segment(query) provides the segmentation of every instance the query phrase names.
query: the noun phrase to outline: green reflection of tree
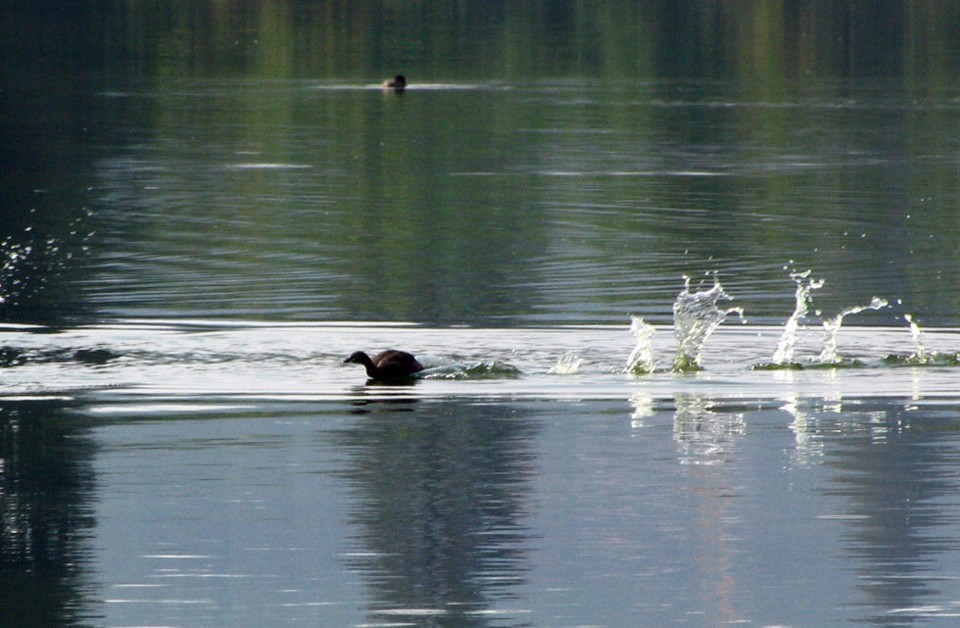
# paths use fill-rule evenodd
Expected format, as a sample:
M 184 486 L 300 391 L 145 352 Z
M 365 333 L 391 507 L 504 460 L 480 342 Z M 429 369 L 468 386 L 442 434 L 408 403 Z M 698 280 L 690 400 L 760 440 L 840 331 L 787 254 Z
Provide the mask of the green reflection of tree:
M 751 2 L 722 2 L 531 0 L 512 2 L 375 2 L 294 0 L 172 3 L 155 0 L 129 0 L 36 10 L 31 3 L 5 3 L 0 48 L 27 46 L 44 51 L 69 50 L 71 60 L 156 76 L 221 75 L 225 72 L 280 78 L 374 76 L 401 68 L 416 76 L 479 76 L 507 78 L 589 74 L 623 79 L 644 76 L 733 77 L 768 84 L 819 76 L 901 75 L 940 81 L 952 80 L 958 74 L 955 27 L 960 21 L 960 7 L 951 2 L 904 3 L 894 0 L 867 0 L 845 3 L 822 0 L 778 0 Z M 23 29 L 25 23 L 65 24 L 74 34 L 69 38 L 42 35 L 51 29 Z
M 568 78 L 618 86 L 636 97 L 601 111 L 590 128 L 645 137 L 676 128 L 656 150 L 680 140 L 684 149 L 703 150 L 703 162 L 727 176 L 725 157 L 780 166 L 784 157 L 828 167 L 751 172 L 739 179 L 701 181 L 675 176 L 669 181 L 585 181 L 604 190 L 600 202 L 625 206 L 618 228 L 631 229 L 630 207 L 617 194 L 675 209 L 678 197 L 710 215 L 692 230 L 722 227 L 744 237 L 699 242 L 702 259 L 757 259 L 776 269 L 796 254 L 804 266 L 844 268 L 852 257 L 895 270 L 900 281 L 922 297 L 918 307 L 956 312 L 957 249 L 932 235 L 956 232 L 958 189 L 952 140 L 955 112 L 924 108 L 925 98 L 953 93 L 960 66 L 954 27 L 960 23 L 960 4 L 945 2 L 786 0 L 727 2 L 524 0 L 516 2 L 314 2 L 293 0 L 177 3 L 131 0 L 63 5 L 8 2 L 0 10 L 0 63 L 6 86 L 34 82 L 34 98 L 5 90 L 3 146 L 7 182 L 23 180 L 21 192 L 50 188 L 41 177 L 29 177 L 35 159 L 44 159 L 47 170 L 75 177 L 85 156 L 55 159 L 88 149 L 89 125 L 107 127 L 94 112 L 111 108 L 107 101 L 84 102 L 75 95 L 143 79 L 159 108 L 153 126 L 164 139 L 194 124 L 180 151 L 253 149 L 280 162 L 313 166 L 314 179 L 287 184 L 321 187 L 319 177 L 338 178 L 352 193 L 337 222 L 295 205 L 303 199 L 285 197 L 281 203 L 289 231 L 311 228 L 373 245 L 374 257 L 348 260 L 369 281 L 371 298 L 351 294 L 353 272 L 335 268 L 344 309 L 395 319 L 462 321 L 466 310 L 501 316 L 534 308 L 521 290 L 482 293 L 473 285 L 530 285 L 529 264 L 509 262 L 519 251 L 541 257 L 550 237 L 540 233 L 532 244 L 510 237 L 519 221 L 545 223 L 539 191 L 522 178 L 457 179 L 449 174 L 499 163 L 496 174 L 515 174 L 544 156 L 522 153 L 552 149 L 551 143 L 512 142 L 517 129 L 539 126 L 525 114 L 488 101 L 476 105 L 449 97 L 377 99 L 359 89 L 351 112 L 324 103 L 320 94 L 256 93 L 229 79 L 256 78 L 249 84 L 289 90 L 306 79 L 312 88 L 330 81 L 364 85 L 401 70 L 416 81 L 479 80 L 560 85 Z M 234 144 L 205 147 L 203 129 L 216 123 L 224 109 L 189 110 L 184 90 L 216 98 L 229 91 L 236 111 Z M 313 138 L 319 155 L 325 142 L 354 148 L 360 168 L 293 153 L 285 139 L 321 128 L 332 136 Z M 836 233 L 868 212 L 891 218 L 859 244 L 813 230 L 843 211 Z M 861 207 L 847 199 L 816 208 L 803 195 L 810 187 L 876 196 Z M 252 233 L 277 220 L 278 206 L 254 202 L 236 209 Z M 861 95 L 863 77 L 874 81 L 870 111 L 827 109 Z M 245 173 L 227 181 L 244 193 L 273 192 L 263 178 Z M 685 80 L 708 88 L 702 102 L 683 101 Z M 830 164 L 847 151 L 864 151 L 868 165 Z M 873 116 L 867 128 L 890 130 L 887 137 L 862 140 L 863 113 Z M 453 273 L 459 252 L 467 247 L 476 268 Z M 676 98 L 681 106 L 650 112 L 650 98 Z M 501 203 L 511 188 L 523 188 L 529 203 Z M 442 312 L 452 293 L 477 301 Z M 768 207 L 774 219 L 744 219 L 742 213 Z M 241 253 L 255 273 L 260 249 Z M 422 314 L 423 297 L 432 293 L 433 312 Z M 678 236 L 669 246 L 687 236 L 668 226 L 661 234 Z M 207 79 L 229 82 L 231 89 L 217 90 Z M 785 258 L 767 262 L 769 250 L 784 251 Z M 48 84 L 56 84 L 48 102 L 41 97 Z M 597 257 L 614 258 L 618 252 L 607 247 Z M 439 234 L 424 247 L 424 234 Z
M 76 426 L 63 412 L 62 405 L 41 402 L 7 403 L 0 405 L 0 617 L 4 626 L 87 625 L 98 615 L 86 594 L 90 586 L 87 560 L 87 540 L 94 525 L 92 510 L 95 486 L 90 465 L 94 444 L 85 434 L 85 428 Z

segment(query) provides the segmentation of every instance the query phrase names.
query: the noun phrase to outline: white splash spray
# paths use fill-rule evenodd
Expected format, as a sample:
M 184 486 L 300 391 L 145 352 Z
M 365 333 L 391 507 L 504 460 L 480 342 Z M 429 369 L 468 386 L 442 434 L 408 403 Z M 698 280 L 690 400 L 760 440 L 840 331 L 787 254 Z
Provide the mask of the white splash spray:
M 568 375 L 577 373 L 583 361 L 582 358 L 572 353 L 564 353 L 548 371 L 548 373 L 553 374 Z
M 824 330 L 823 339 L 823 348 L 817 361 L 821 364 L 828 365 L 841 363 L 842 359 L 837 349 L 837 335 L 846 316 L 869 310 L 879 310 L 887 307 L 888 301 L 874 296 L 869 305 L 847 307 L 831 320 L 822 322 Z
M 645 375 L 653 372 L 656 365 L 652 345 L 652 338 L 656 331 L 654 327 L 644 321 L 642 317 L 632 316 L 631 331 L 637 339 L 637 343 L 627 360 L 626 372 L 635 375 Z
M 910 327 L 910 331 L 916 348 L 916 350 L 912 357 L 914 357 L 917 361 L 922 363 L 928 361 L 928 353 L 922 341 L 922 333 L 917 323 L 912 318 L 911 314 L 905 313 L 903 317 Z
M 673 370 L 679 372 L 701 370 L 701 354 L 704 343 L 712 333 L 730 314 L 736 313 L 744 323 L 742 308 L 719 309 L 716 304 L 721 300 L 731 300 L 715 276 L 712 289 L 690 293 L 690 277 L 684 276 L 685 285 L 673 306 L 674 316 L 674 333 L 677 345 L 673 366 Z
M 810 279 L 811 269 L 803 272 L 792 272 L 789 277 L 796 283 L 795 302 L 795 310 L 786 323 L 773 356 L 773 363 L 779 366 L 793 363 L 798 331 L 801 321 L 809 314 L 809 307 L 812 301 L 812 291 L 821 288 L 824 284 L 824 279 Z

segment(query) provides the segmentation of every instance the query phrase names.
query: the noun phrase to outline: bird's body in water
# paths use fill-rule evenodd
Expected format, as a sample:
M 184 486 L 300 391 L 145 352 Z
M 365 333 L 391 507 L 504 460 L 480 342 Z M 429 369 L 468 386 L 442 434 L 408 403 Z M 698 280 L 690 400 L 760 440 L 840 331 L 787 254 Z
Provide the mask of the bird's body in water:
M 407 82 L 404 75 L 398 74 L 392 79 L 385 80 L 382 87 L 385 89 L 400 92 L 404 91 L 407 85 Z
M 372 358 L 362 351 L 358 351 L 350 355 L 344 362 L 362 364 L 365 368 L 369 379 L 377 381 L 392 381 L 408 379 L 416 373 L 425 370 L 423 366 L 412 354 L 402 351 L 390 349 L 378 354 Z

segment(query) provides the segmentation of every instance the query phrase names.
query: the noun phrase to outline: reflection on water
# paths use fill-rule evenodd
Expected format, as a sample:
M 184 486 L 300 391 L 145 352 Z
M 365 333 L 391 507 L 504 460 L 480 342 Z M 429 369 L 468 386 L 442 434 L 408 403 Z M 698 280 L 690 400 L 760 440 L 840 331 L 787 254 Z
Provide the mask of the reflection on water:
M 725 287 L 755 322 L 781 323 L 792 296 L 781 267 L 791 261 L 828 279 L 819 307 L 831 313 L 878 296 L 902 302 L 924 326 L 954 324 L 960 307 L 950 288 L 957 252 L 937 234 L 949 232 L 956 191 L 953 177 L 928 181 L 922 176 L 952 158 L 951 146 L 936 143 L 957 114 L 954 99 L 924 103 L 914 124 L 904 125 L 903 93 L 890 94 L 883 86 L 824 82 L 807 93 L 784 94 L 783 111 L 730 93 L 724 84 L 650 82 L 640 98 L 632 84 L 581 79 L 563 84 L 482 82 L 476 89 L 432 89 L 385 99 L 376 89 L 316 89 L 321 82 L 219 81 L 132 85 L 128 91 L 85 93 L 77 107 L 94 118 L 90 143 L 55 159 L 49 170 L 6 177 L 11 209 L 0 234 L 5 256 L 31 250 L 0 282 L 5 299 L 5 319 L 36 322 L 76 316 L 87 323 L 117 316 L 244 318 L 276 320 L 384 320 L 450 324 L 611 323 L 632 312 L 656 324 L 668 323 L 679 276 L 713 270 L 723 273 Z M 38 150 L 54 154 L 57 137 L 43 137 Z M 81 182 L 55 180 L 60 171 L 72 172 Z M 862 87 L 861 99 L 847 103 L 846 92 Z M 913 146 L 932 147 L 933 154 L 910 152 Z M 124 120 L 114 127 L 99 118 Z
M 101 612 L 91 595 L 96 589 L 90 543 L 96 524 L 95 504 L 98 479 L 92 468 L 98 445 L 82 422 L 60 403 L 47 401 L 0 404 L 0 615 L 4 625 L 16 626 L 67 625 L 84 625 L 98 620 Z
M 679 446 L 679 458 L 683 464 L 713 464 L 722 463 L 727 456 L 732 454 L 731 449 L 736 447 L 736 443 L 746 430 L 743 412 L 727 412 L 716 410 L 711 402 L 695 395 L 680 395 L 675 398 L 676 410 L 674 421 L 674 434 Z
M 957 473 L 942 471 L 956 466 L 959 460 L 954 437 L 947 443 L 942 440 L 943 432 L 956 432 L 957 409 L 920 409 L 865 401 L 853 409 L 838 410 L 846 424 L 844 438 L 826 453 L 825 464 L 837 471 L 822 490 L 827 495 L 841 499 L 846 524 L 842 538 L 845 550 L 855 561 L 855 570 L 868 597 L 862 602 L 868 621 L 883 623 L 891 617 L 944 617 L 955 616 L 958 609 L 954 600 L 942 600 L 943 594 L 954 587 L 940 567 L 944 553 L 955 551 L 960 544 L 953 529 L 957 521 L 956 513 L 946 514 L 945 505 L 956 505 Z M 821 418 L 825 425 L 832 417 Z
M 144 615 L 165 623 L 196 625 L 270 625 L 284 621 L 347 625 L 411 622 L 417 625 L 661 624 L 702 616 L 702 626 L 743 620 L 759 624 L 812 625 L 842 621 L 907 622 L 952 615 L 960 592 L 951 570 L 959 555 L 960 404 L 952 400 L 796 396 L 786 399 L 718 399 L 689 392 L 666 397 L 636 391 L 627 401 L 513 400 L 506 396 L 419 397 L 420 382 L 398 397 L 360 387 L 351 403 L 290 398 L 192 402 L 146 396 L 121 399 L 96 391 L 74 401 L 30 400 L 2 402 L 2 580 L 4 617 L 23 618 L 17 625 L 142 623 Z M 771 375 L 795 378 L 802 373 L 784 370 Z
M 161 117 L 160 128 L 131 128 L 96 162 L 95 271 L 80 282 L 102 315 L 267 318 L 273 320 L 402 320 L 437 324 L 610 323 L 631 312 L 657 324 L 668 323 L 680 276 L 714 269 L 723 273 L 725 287 L 755 322 L 780 323 L 789 310 L 792 291 L 781 268 L 791 260 L 829 280 L 817 306 L 830 313 L 877 296 L 902 302 L 926 325 L 954 324 L 959 306 L 948 286 L 956 254 L 936 237 L 957 190 L 945 183 L 933 203 L 913 198 L 909 186 L 925 187 L 925 182 L 900 181 L 901 163 L 928 159 L 888 140 L 905 129 L 896 99 L 876 85 L 858 101 L 833 109 L 850 86 L 823 84 L 816 95 L 794 94 L 792 114 L 733 99 L 715 84 L 649 84 L 650 98 L 638 98 L 629 85 L 583 81 L 561 85 L 487 84 L 481 89 L 434 89 L 385 99 L 376 90 L 318 90 L 297 81 L 278 92 L 274 83 L 184 84 L 168 100 L 150 90 L 103 98 L 104 105 L 126 119 L 145 106 L 179 112 Z M 919 146 L 940 129 L 909 125 Z M 869 111 L 862 126 L 851 127 L 851 116 Z M 935 109 L 929 115 L 951 119 L 957 112 Z
M 526 540 L 530 533 L 525 520 L 531 506 L 529 480 L 535 471 L 532 445 L 538 428 L 526 413 L 496 405 L 470 407 L 451 402 L 422 404 L 414 414 L 396 415 L 394 405 L 380 404 L 367 410 L 360 421 L 335 436 L 336 447 L 349 452 L 349 461 L 342 473 L 354 496 L 350 519 L 357 548 L 348 553 L 347 568 L 360 574 L 370 590 L 370 614 L 374 624 L 385 616 L 399 616 L 436 626 L 515 625 L 516 618 L 502 609 L 504 603 L 512 607 L 528 567 Z
M 451 3 L 259 2 L 120 2 L 74 5 L 0 3 L 0 622 L 33 625 L 588 625 L 916 623 L 958 614 L 960 400 L 957 394 L 960 250 L 956 245 L 960 130 L 954 28 L 960 7 L 916 2 L 873 12 L 822 3 L 605 2 L 588 11 L 571 2 Z M 341 361 L 354 350 L 395 346 L 417 352 L 435 370 L 408 386 L 369 386 Z M 734 296 L 753 325 L 725 326 L 717 298 Z M 721 274 L 724 286 L 690 293 L 680 277 Z M 401 70 L 412 80 L 402 97 L 373 86 Z M 655 369 L 679 354 L 683 373 Z
M 823 438 L 816 428 L 816 415 L 807 408 L 803 400 L 796 397 L 790 397 L 781 408 L 793 418 L 789 426 L 790 430 L 794 433 L 795 445 L 792 455 L 793 464 L 802 467 L 807 467 L 813 464 L 819 464 L 823 454 Z M 832 400 L 823 399 L 824 407 L 827 407 Z M 785 372 L 788 378 L 790 372 Z

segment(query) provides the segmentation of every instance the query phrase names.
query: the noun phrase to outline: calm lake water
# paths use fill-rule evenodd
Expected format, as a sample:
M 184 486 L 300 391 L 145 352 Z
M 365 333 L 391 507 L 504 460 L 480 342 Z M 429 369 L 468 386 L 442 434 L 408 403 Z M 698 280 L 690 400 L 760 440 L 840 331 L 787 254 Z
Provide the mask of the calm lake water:
M 960 223 L 960 93 L 949 69 L 889 60 L 927 48 L 887 34 L 897 12 L 808 59 L 806 28 L 815 3 L 798 3 L 785 57 L 763 55 L 776 69 L 729 51 L 762 49 L 763 10 L 691 20 L 660 3 L 607 3 L 596 20 L 562 3 L 523 3 L 519 23 L 508 8 L 438 18 L 417 47 L 401 39 L 391 4 L 366 23 L 366 9 L 334 27 L 305 5 L 265 2 L 188 15 L 147 3 L 78 17 L 8 10 L 4 34 L 0 240 L 0 624 L 22 626 L 695 626 L 954 625 L 960 615 Z M 414 351 L 428 370 L 404 385 L 372 385 L 346 355 L 392 347 Z M 710 22 L 720 31 L 751 18 L 754 34 L 732 36 L 723 58 L 649 37 Z M 401 94 L 378 85 L 400 65 L 412 84 Z M 331 40 L 329 58 L 282 45 L 288 35 L 298 46 Z M 692 344 L 698 368 L 676 368 L 677 347 Z M 662 27 L 643 26 L 649 9 Z

